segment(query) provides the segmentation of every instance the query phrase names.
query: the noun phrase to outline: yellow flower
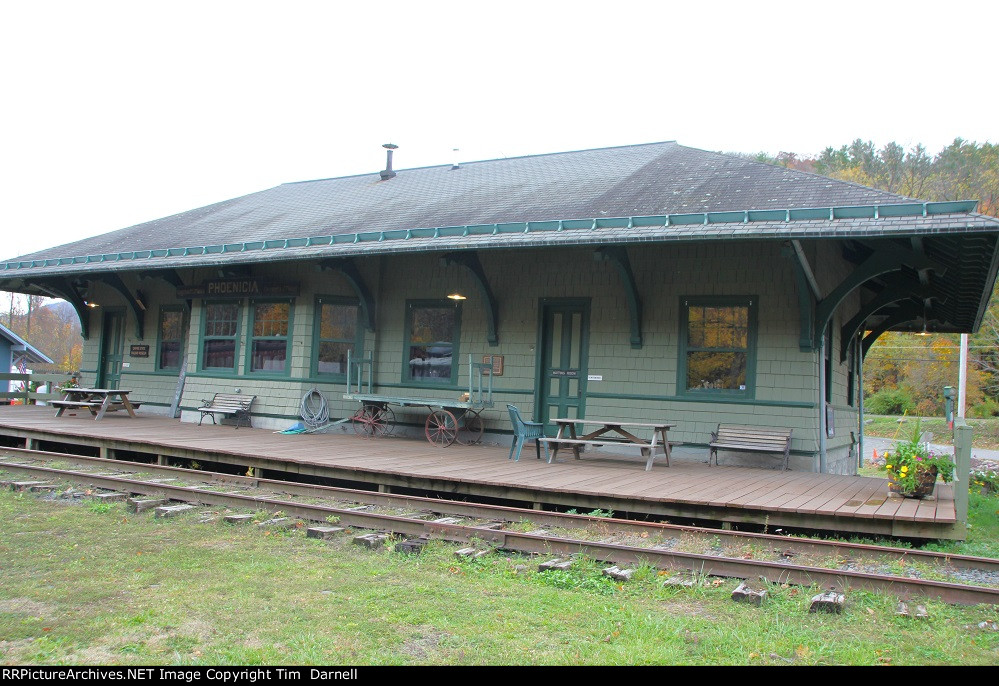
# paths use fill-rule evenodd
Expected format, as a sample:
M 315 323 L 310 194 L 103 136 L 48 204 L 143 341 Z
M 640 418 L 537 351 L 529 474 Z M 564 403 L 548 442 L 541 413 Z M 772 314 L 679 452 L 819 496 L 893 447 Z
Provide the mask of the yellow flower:
M 908 467 L 904 465 L 901 468 L 901 470 L 903 473 L 908 471 Z
M 893 467 L 893 465 L 891 464 L 887 464 L 886 467 L 886 469 L 891 470 Z

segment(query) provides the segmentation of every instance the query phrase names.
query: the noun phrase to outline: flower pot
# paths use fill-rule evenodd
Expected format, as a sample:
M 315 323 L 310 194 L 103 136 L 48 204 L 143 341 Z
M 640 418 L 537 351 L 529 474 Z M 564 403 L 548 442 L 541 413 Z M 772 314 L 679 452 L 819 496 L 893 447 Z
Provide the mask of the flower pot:
M 929 467 L 931 468 L 917 470 L 916 475 L 917 484 L 914 489 L 904 490 L 904 486 L 900 484 L 895 480 L 894 475 L 889 474 L 889 491 L 893 493 L 897 493 L 904 497 L 913 498 L 922 498 L 932 494 L 937 479 L 938 471 L 936 467 Z

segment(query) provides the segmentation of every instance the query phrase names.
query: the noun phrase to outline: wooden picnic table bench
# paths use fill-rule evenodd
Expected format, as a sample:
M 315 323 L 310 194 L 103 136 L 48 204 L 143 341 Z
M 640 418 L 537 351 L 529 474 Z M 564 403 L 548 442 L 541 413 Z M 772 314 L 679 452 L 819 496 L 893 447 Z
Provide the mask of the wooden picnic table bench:
M 134 410 L 142 404 L 131 402 L 128 396 L 131 390 L 117 389 L 67 388 L 63 390 L 64 396 L 61 400 L 48 401 L 51 406 L 58 408 L 55 417 L 60 417 L 67 409 L 80 408 L 86 408 L 96 420 L 101 420 L 106 412 L 112 412 L 122 409 L 126 410 L 131 418 L 136 417 Z
M 552 420 L 559 428 L 556 437 L 538 439 L 552 447 L 549 463 L 554 461 L 560 448 L 564 445 L 572 450 L 576 460 L 580 459 L 580 448 L 599 447 L 610 445 L 638 450 L 641 455 L 647 458 L 646 471 L 650 470 L 657 453 L 662 452 L 668 466 L 671 453 L 667 433 L 676 424 L 662 423 L 624 422 L 615 420 L 558 418 Z M 576 424 L 600 426 L 595 430 L 582 436 L 576 436 Z M 634 434 L 631 430 L 652 430 L 652 440 L 646 440 Z M 606 435 L 612 432 L 617 435 Z
M 780 428 L 767 428 L 719 424 L 717 431 L 712 432 L 709 447 L 709 467 L 713 456 L 716 467 L 718 463 L 717 453 L 719 449 L 749 452 L 756 452 L 775 453 L 783 455 L 783 470 L 788 468 L 792 429 Z
M 212 399 L 204 401 L 204 405 L 196 410 L 202 413 L 199 422 L 199 427 L 206 416 L 210 416 L 214 425 L 218 423 L 215 418 L 216 413 L 224 416 L 222 417 L 234 416 L 236 420 L 236 430 L 244 419 L 248 427 L 252 427 L 250 409 L 256 395 L 233 394 L 227 393 L 215 393 Z

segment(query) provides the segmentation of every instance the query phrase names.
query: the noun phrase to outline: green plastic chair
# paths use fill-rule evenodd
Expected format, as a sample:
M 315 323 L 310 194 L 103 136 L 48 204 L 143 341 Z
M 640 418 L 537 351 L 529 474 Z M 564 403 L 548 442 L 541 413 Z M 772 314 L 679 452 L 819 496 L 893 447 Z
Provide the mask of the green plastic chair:
M 519 461 L 524 444 L 529 440 L 534 440 L 538 459 L 540 459 L 540 453 L 541 445 L 544 445 L 546 460 L 550 463 L 548 444 L 537 439 L 544 438 L 544 425 L 539 422 L 531 422 L 523 420 L 517 407 L 511 404 L 507 405 L 509 411 L 514 432 L 514 438 L 508 459 Z

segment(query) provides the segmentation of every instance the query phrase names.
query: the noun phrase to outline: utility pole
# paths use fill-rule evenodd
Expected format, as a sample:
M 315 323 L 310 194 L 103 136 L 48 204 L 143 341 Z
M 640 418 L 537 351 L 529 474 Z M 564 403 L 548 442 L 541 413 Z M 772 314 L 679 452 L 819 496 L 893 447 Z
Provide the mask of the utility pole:
M 968 353 L 968 334 L 960 334 L 959 376 L 958 402 L 957 415 L 961 419 L 965 417 Z

